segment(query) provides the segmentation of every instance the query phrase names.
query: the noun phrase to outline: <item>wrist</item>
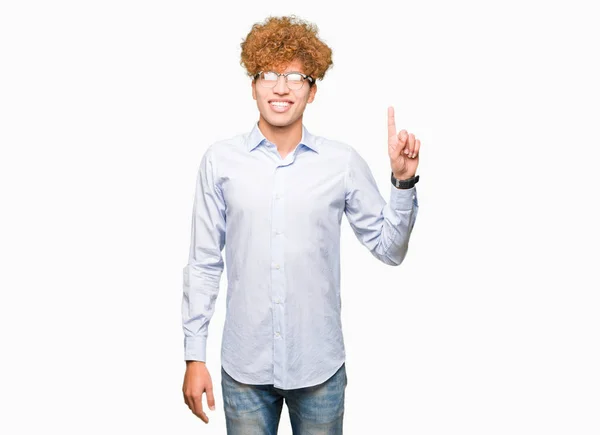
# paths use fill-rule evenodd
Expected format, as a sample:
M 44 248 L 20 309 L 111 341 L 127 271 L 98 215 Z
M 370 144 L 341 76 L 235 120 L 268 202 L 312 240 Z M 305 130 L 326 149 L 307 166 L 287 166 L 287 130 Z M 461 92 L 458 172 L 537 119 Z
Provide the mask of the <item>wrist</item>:
M 393 177 L 401 181 L 404 181 L 412 178 L 416 175 L 413 174 L 413 175 L 406 174 L 408 173 L 400 174 L 392 173 Z

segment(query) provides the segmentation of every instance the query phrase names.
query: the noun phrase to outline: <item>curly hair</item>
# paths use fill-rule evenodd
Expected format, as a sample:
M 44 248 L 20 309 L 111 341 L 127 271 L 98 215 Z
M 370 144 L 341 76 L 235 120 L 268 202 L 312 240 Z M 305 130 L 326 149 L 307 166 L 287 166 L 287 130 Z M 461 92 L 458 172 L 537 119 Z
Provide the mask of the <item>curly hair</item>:
M 300 61 L 304 68 L 304 73 L 316 79 L 323 79 L 327 70 L 333 66 L 332 57 L 332 49 L 318 38 L 318 27 L 292 15 L 288 17 L 276 17 L 270 16 L 262 23 L 255 23 L 247 36 L 240 45 L 242 49 L 240 65 L 244 66 L 249 76 L 253 77 L 261 70 L 277 69 L 295 60 Z

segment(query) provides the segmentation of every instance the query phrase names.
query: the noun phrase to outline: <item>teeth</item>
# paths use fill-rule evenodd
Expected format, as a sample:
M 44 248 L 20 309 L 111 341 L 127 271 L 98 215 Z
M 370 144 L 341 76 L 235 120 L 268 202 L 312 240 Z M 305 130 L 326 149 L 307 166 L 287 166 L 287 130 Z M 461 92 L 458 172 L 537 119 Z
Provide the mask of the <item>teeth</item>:
M 277 106 L 285 107 L 289 105 L 289 103 L 285 102 L 271 102 L 270 104 Z

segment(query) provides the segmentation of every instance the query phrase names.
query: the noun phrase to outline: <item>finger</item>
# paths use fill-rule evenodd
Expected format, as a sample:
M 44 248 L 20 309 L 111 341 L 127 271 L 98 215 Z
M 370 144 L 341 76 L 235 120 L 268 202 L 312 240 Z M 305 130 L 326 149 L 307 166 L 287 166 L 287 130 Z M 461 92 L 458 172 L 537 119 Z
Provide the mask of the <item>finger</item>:
M 404 153 L 405 147 L 407 144 L 408 132 L 404 129 L 403 129 L 397 134 L 399 145 L 399 153 Z
M 209 409 L 214 410 L 215 410 L 215 402 L 212 385 L 210 385 L 206 388 L 207 402 Z
M 191 396 L 186 396 L 185 402 L 186 404 L 192 412 L 193 413 L 195 414 L 196 412 L 195 411 L 194 402 Z
M 184 389 L 182 392 L 183 392 L 184 401 L 185 403 L 188 407 L 193 413 L 193 409 L 191 401 L 191 396 L 187 395 Z
M 411 156 L 414 149 L 415 138 L 414 134 L 410 133 L 408 136 L 408 140 L 407 141 L 408 143 L 404 151 L 405 154 L 409 156 Z
M 195 415 L 197 415 L 200 419 L 206 423 L 208 423 L 208 416 L 204 413 L 202 405 L 202 397 L 200 394 L 200 396 L 192 398 L 193 407 L 193 411 Z
M 420 140 L 417 139 L 415 145 L 415 149 L 413 153 L 413 158 L 418 156 L 419 155 L 420 145 Z
M 186 397 L 185 401 L 187 405 L 194 414 L 196 414 L 195 403 L 193 397 L 190 395 L 186 395 Z
M 388 139 L 392 139 L 396 134 L 395 117 L 394 113 L 394 109 L 391 105 L 388 108 Z

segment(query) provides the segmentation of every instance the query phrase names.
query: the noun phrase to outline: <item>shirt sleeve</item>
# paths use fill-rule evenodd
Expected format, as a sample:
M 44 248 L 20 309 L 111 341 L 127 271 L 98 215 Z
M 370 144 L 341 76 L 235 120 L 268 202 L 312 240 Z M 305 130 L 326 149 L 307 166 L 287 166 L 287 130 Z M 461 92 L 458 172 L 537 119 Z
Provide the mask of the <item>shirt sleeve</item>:
M 216 164 L 212 150 L 210 147 L 202 158 L 196 181 L 191 227 L 191 238 L 188 263 L 183 270 L 182 320 L 184 335 L 184 346 L 185 360 L 206 361 L 206 348 L 209 323 L 214 311 L 224 265 L 222 253 L 225 243 L 225 201 L 221 190 L 217 184 Z
M 379 260 L 389 265 L 400 265 L 406 256 L 410 237 L 418 212 L 418 203 L 416 186 L 409 189 L 398 189 L 388 180 L 391 189 L 390 201 L 386 203 L 379 190 L 371 171 L 366 162 L 352 146 L 350 148 L 345 178 L 345 213 L 350 225 L 359 241 Z

